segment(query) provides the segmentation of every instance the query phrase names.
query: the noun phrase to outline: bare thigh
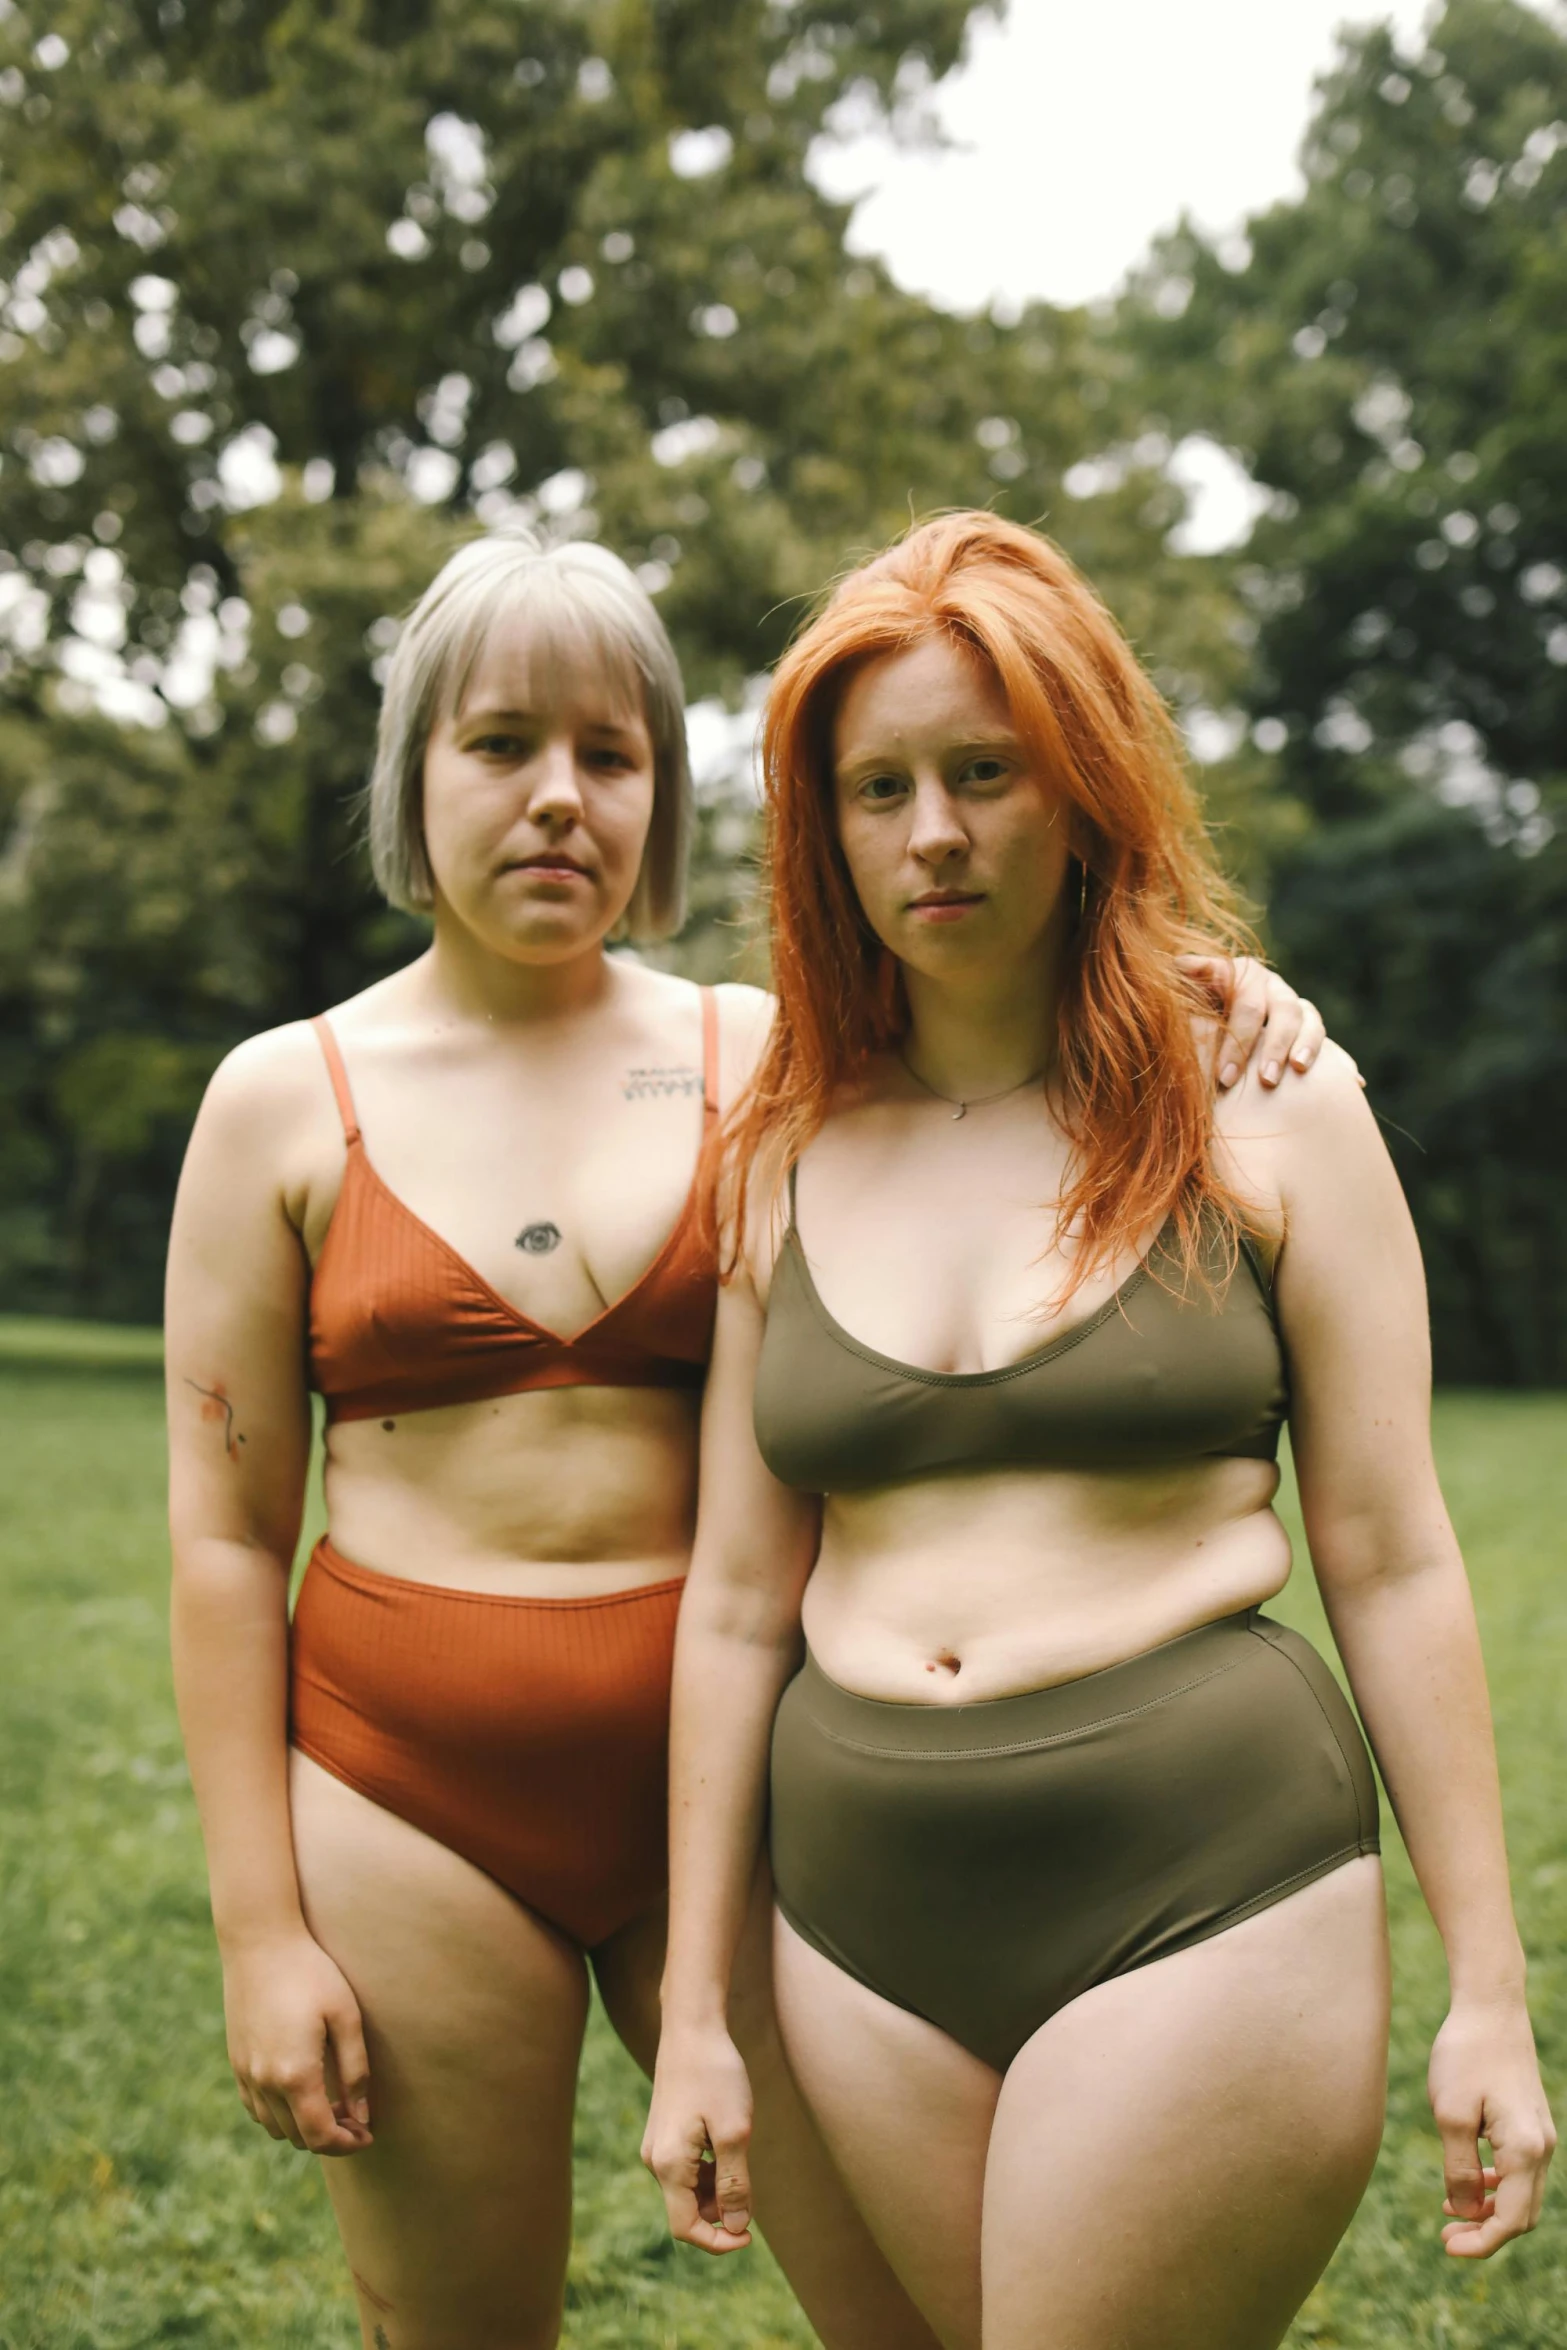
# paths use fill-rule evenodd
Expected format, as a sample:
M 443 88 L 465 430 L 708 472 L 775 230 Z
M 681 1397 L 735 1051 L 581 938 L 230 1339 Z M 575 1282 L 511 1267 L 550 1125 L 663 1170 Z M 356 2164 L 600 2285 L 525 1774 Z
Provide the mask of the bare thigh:
M 558 2334 L 570 2233 L 572 2114 L 588 1991 L 581 1953 L 472 1865 L 295 1752 L 290 1777 L 296 1857 L 307 1923 L 352 1984 L 363 2012 L 370 2062 L 373 2148 L 323 2167 L 358 2294 L 366 2350 L 547 2350 Z
M 931 2026 L 888 2006 L 781 1929 L 780 2010 L 791 2058 L 841 2164 L 899 2271 L 954 2350 L 1274 2350 L 1350 2220 L 1376 2157 L 1385 2098 L 1388 1980 L 1380 1866 L 1362 1859 L 1203 1944 L 1098 1987 L 1053 2017 L 1022 2049 L 1003 2081 Z
M 775 1914 L 774 1973 L 778 2020 L 789 2065 L 833 2158 L 878 2245 L 946 2350 L 965 2350 L 980 2341 L 981 2235 L 987 2147 L 1001 2085 L 1001 2075 L 932 2025 L 877 1995 L 820 1954 Z
M 771 1958 L 772 1883 L 759 1875 L 734 1971 L 730 2018 L 752 2082 L 754 2122 L 750 2159 L 758 2225 L 826 2350 L 935 2350 L 935 2339 L 856 2209 L 796 2086 L 783 2053 L 774 2011 Z M 656 2056 L 665 1919 L 662 1907 L 591 1954 L 609 2018 L 629 2051 L 649 2076 Z

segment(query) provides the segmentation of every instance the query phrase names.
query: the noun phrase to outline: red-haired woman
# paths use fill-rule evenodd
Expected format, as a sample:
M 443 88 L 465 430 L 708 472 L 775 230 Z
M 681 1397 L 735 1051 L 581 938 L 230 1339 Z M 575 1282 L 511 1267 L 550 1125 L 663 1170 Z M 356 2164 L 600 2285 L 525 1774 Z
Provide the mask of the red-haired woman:
M 1536 2223 L 1553 2138 L 1524 2001 L 1481 1659 L 1465 1577 L 1431 1465 L 1422 1270 L 1398 1183 L 1342 1054 L 1281 1095 L 1245 1083 L 1215 1100 L 1174 955 L 1195 938 L 1236 942 L 1164 708 L 1101 604 L 1052 545 L 989 514 L 934 521 L 847 579 L 777 673 L 766 733 L 778 1022 L 731 1144 L 734 1274 L 723 1295 L 704 1417 L 703 1505 L 676 1650 L 672 1926 L 649 2154 L 679 2236 L 717 2252 L 745 2241 L 748 2089 L 724 2016 L 728 1968 L 770 1792 L 779 2010 L 791 2063 L 871 2230 L 949 2350 L 1262 2350 L 1279 2342 L 1358 2204 L 1382 2130 L 1389 1992 L 1375 1784 L 1356 1718 L 1311 1647 L 1259 1612 L 1289 1574 L 1274 1455 L 1287 1417 L 1316 1574 L 1402 1830 L 1448 1952 L 1453 2001 L 1430 2066 L 1454 2254 L 1480 2257 Z

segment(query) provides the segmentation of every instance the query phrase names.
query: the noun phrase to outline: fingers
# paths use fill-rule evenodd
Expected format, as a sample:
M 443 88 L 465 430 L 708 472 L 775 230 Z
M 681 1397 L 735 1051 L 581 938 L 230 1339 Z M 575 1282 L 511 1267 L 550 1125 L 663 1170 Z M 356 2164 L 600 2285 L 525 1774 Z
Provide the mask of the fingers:
M 274 2118 L 265 2100 L 246 2083 L 244 2079 L 236 2075 L 236 2082 L 240 2099 L 251 2119 L 264 2129 L 274 2140 L 282 2140 L 285 2134 Z
M 270 2135 L 293 2146 L 296 2151 L 303 2152 L 307 2150 L 287 2097 L 279 2092 L 260 2091 L 257 2100 L 265 2115 L 265 2124 Z
M 1471 2109 L 1445 2107 L 1434 2114 L 1442 2140 L 1446 2201 L 1460 2224 L 1478 2220 L 1486 2197 L 1485 2174 L 1478 2147 L 1482 2116 L 1478 2106 Z
M 1478 2211 L 1471 2217 L 1458 2217 L 1441 2230 L 1446 2251 L 1456 2258 L 1487 2258 L 1503 2244 L 1535 2227 L 1538 2212 L 1535 2176 L 1530 2170 L 1504 2173 L 1488 2211 Z M 1543 2193 L 1543 2174 L 1539 2183 Z
M 1177 958 L 1177 967 L 1210 997 L 1216 1008 L 1229 1007 L 1215 1057 L 1217 1084 L 1222 1091 L 1232 1088 L 1255 1058 L 1260 1083 L 1269 1090 L 1280 1084 L 1287 1068 L 1303 1074 L 1315 1063 L 1326 1040 L 1325 1024 L 1316 1006 L 1298 995 L 1284 979 L 1250 957 L 1184 955 Z
M 714 2195 L 719 2223 L 731 2237 L 746 2236 L 750 2224 L 751 2196 L 746 2143 L 749 2132 L 729 2132 L 715 2141 L 713 2151 Z
M 1538 2224 L 1553 2145 L 1549 2131 L 1526 2127 L 1510 2134 L 1507 2144 L 1496 2144 L 1497 2166 L 1482 2166 L 1476 2157 L 1472 2172 L 1467 2167 L 1468 2146 L 1461 2143 L 1449 2154 L 1445 2127 L 1443 2131 L 1445 2164 L 1450 2188 L 1443 2208 L 1451 2217 L 1441 2231 L 1446 2251 L 1455 2258 L 1484 2259 L 1514 2238 L 1532 2230 Z M 1455 2152 L 1460 2175 L 1456 2191 L 1454 2185 Z
M 296 2150 L 328 2157 L 359 2152 L 373 2142 L 367 2121 L 359 2120 L 347 2102 L 335 2107 L 328 2095 L 323 2069 L 318 2065 L 312 2068 L 258 2068 L 241 2087 L 242 2101 L 271 2136 L 288 2141 Z
M 1493 2203 L 1498 2181 L 1498 2171 L 1493 2167 L 1485 2166 L 1481 2169 L 1484 2193 L 1487 2204 Z M 1443 2211 L 1449 2218 L 1461 2216 L 1455 2212 L 1450 2198 L 1444 2198 Z
M 1219 1039 L 1217 1081 L 1221 1090 L 1228 1090 L 1238 1082 L 1255 1051 L 1269 1017 L 1269 975 L 1252 958 L 1241 958 L 1227 969 L 1220 958 L 1214 961 L 1212 983 L 1222 1005 L 1226 993 L 1230 996 L 1228 1016 Z
M 329 2012 L 326 2019 L 330 2045 L 341 2101 L 335 2109 L 340 2120 L 350 2121 L 368 2134 L 370 2121 L 369 2091 L 370 2071 L 361 2018 L 356 2004 L 349 2004 Z
M 651 2127 L 643 2143 L 642 2158 L 657 2179 L 663 2193 L 671 2235 L 716 2256 L 749 2246 L 749 2182 L 743 2131 L 722 2132 L 718 2152 L 709 2149 L 707 2127 L 698 2119 L 675 2145 L 654 2145 Z
M 1297 1024 L 1293 1041 L 1283 1049 L 1289 1066 L 1298 1073 L 1305 1073 L 1317 1059 L 1326 1040 L 1325 1024 L 1318 1008 L 1308 999 L 1296 997 Z M 1270 1011 L 1270 1038 L 1273 1023 Z

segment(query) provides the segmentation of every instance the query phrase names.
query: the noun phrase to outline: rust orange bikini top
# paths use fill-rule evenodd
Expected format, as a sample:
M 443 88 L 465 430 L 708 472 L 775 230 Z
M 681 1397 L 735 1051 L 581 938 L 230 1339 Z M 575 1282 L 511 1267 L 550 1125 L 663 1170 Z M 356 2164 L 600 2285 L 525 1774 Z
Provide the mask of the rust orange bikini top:
M 515 1308 L 380 1180 L 366 1154 L 338 1041 L 324 1015 L 314 1021 L 343 1124 L 347 1155 L 343 1181 L 310 1286 L 309 1357 L 311 1384 L 326 1400 L 328 1421 L 364 1419 L 496 1398 L 529 1390 L 580 1386 L 700 1388 L 706 1373 L 716 1304 L 718 1264 L 699 1217 L 700 1164 L 677 1220 L 661 1249 L 630 1289 L 570 1338 L 551 1331 Z M 716 998 L 703 988 L 703 1143 L 718 1118 Z

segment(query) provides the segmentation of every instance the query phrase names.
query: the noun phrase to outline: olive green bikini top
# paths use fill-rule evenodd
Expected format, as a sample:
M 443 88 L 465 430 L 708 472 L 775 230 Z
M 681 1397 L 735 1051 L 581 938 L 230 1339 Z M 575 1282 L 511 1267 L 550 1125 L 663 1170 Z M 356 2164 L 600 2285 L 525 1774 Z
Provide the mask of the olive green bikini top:
M 1171 1251 L 1168 1225 L 1144 1259 L 1100 1308 L 1014 1362 L 988 1372 L 944 1373 L 900 1363 L 855 1339 L 830 1315 L 819 1296 L 797 1228 L 790 1170 L 790 1219 L 773 1277 L 755 1387 L 754 1426 L 763 1459 L 782 1483 L 816 1493 L 856 1491 L 952 1472 L 1034 1467 L 1090 1470 L 1173 1463 L 1211 1455 L 1275 1459 L 1288 1401 L 1285 1363 L 1267 1273 L 1243 1234 L 1240 1265 L 1225 1279 L 1226 1236 L 1215 1218 L 1208 1247 L 1211 1287 L 1171 1288 L 1152 1276 L 1151 1263 Z

